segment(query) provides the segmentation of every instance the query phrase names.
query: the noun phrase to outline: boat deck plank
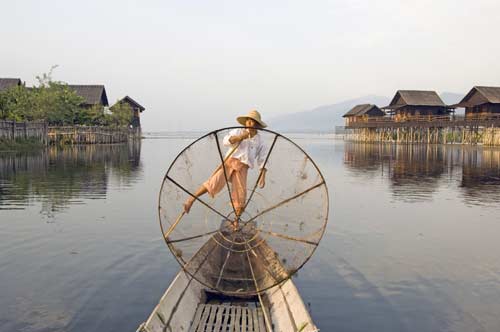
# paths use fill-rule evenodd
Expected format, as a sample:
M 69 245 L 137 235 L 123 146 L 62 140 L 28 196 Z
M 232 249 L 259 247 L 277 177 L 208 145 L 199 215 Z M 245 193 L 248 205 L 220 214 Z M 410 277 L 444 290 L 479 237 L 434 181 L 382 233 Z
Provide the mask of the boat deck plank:
M 264 332 L 266 331 L 266 327 L 265 327 L 263 314 L 262 310 L 258 310 L 260 311 L 257 311 L 257 320 L 260 332 Z
M 234 332 L 235 330 L 235 319 L 232 317 L 234 317 L 236 312 L 236 308 L 233 306 L 231 306 L 230 309 L 230 316 L 228 330 L 230 332 Z
M 201 305 L 202 304 L 198 305 L 197 312 L 196 310 L 195 315 L 190 329 L 189 332 L 195 332 L 198 326 L 201 319 L 201 317 L 203 312 L 202 308 L 200 311 L 200 306 L 203 306 Z
M 234 308 L 236 309 L 235 322 L 235 330 L 236 332 L 241 331 L 240 318 L 241 320 L 241 307 L 237 306 L 239 307 Z
M 191 326 L 188 332 L 266 332 L 264 325 L 262 310 L 261 308 L 252 308 L 235 305 L 219 304 L 199 304 L 198 306 Z
M 252 314 L 254 309 L 248 308 L 247 315 L 248 323 L 248 331 L 254 332 L 253 323 L 253 318 Z
M 226 332 L 227 330 L 230 313 L 230 307 L 228 306 L 226 306 L 224 310 L 225 310 L 224 313 L 223 317 L 224 317 L 221 327 L 218 328 L 220 329 L 215 331 L 222 331 Z
M 241 322 L 242 320 L 241 330 L 246 332 L 247 330 L 247 316 L 248 312 L 247 308 L 243 307 L 242 310 L 242 317 Z
M 217 311 L 222 309 L 215 305 L 211 305 L 211 310 L 205 330 L 212 331 L 215 324 L 216 315 Z
M 260 332 L 260 329 L 258 325 L 257 312 L 257 308 L 253 309 L 252 308 L 252 312 L 253 330 L 256 332 Z M 264 330 L 263 332 L 265 332 Z
M 226 309 L 225 306 L 219 306 L 217 312 L 215 324 L 214 329 L 214 331 L 220 331 L 220 329 L 222 321 L 223 313 Z
M 202 306 L 201 309 L 203 312 L 202 317 L 201 315 L 201 320 L 198 322 L 196 332 L 204 332 L 207 319 L 211 309 L 211 306 L 204 305 L 200 305 L 197 307 L 200 308 L 200 306 Z

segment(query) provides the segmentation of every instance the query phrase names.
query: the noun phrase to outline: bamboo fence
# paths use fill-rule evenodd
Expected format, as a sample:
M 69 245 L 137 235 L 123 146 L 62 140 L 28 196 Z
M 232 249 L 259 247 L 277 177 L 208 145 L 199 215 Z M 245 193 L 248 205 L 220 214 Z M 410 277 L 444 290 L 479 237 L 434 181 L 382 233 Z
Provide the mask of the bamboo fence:
M 8 121 L 0 120 L 0 138 L 6 140 L 33 139 L 47 145 L 48 131 L 48 127 L 46 122 L 41 121 L 29 122 L 24 122 Z
M 39 142 L 45 145 L 54 144 L 98 144 L 121 143 L 136 139 L 140 139 L 141 133 L 140 128 L 115 128 L 100 126 L 50 126 L 44 121 L 29 122 L 0 121 L 0 139 L 11 141 L 22 139 L 31 139 Z

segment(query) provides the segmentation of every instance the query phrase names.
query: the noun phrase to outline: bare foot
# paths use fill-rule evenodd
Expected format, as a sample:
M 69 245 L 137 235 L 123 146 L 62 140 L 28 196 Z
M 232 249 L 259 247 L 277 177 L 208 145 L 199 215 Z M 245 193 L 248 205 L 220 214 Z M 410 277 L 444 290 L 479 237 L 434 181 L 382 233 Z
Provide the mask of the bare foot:
M 194 198 L 191 197 L 187 199 L 183 205 L 184 209 L 184 211 L 187 215 L 189 212 L 191 207 L 194 202 Z
M 233 231 L 237 231 L 239 227 L 239 225 L 238 220 L 235 220 L 231 222 L 231 225 L 233 229 Z

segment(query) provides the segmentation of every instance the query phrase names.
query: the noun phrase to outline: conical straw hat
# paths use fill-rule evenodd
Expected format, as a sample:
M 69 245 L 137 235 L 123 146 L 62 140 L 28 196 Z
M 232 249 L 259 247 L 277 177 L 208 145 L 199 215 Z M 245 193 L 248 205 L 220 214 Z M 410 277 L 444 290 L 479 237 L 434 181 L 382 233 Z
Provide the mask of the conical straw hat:
M 247 118 L 250 118 L 254 120 L 261 125 L 262 128 L 264 128 L 268 126 L 261 120 L 261 116 L 259 112 L 256 110 L 252 110 L 246 115 L 245 115 L 237 117 L 236 121 L 244 126 L 245 126 L 245 122 Z

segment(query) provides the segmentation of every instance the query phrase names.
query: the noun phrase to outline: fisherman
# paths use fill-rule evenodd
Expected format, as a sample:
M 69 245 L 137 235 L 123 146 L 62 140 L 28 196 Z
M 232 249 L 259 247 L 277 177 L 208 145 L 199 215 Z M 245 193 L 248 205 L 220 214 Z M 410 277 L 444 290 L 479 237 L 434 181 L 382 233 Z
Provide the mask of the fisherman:
M 264 128 L 267 126 L 261 119 L 260 113 L 256 110 L 252 110 L 246 115 L 237 117 L 237 122 L 247 128 L 237 128 L 230 131 L 223 139 L 223 145 L 231 148 L 226 155 L 224 164 L 225 170 L 220 166 L 207 181 L 202 184 L 193 196 L 189 197 L 184 204 L 184 209 L 185 213 L 189 213 L 192 205 L 197 198 L 208 192 L 212 199 L 226 184 L 225 175 L 231 183 L 231 199 L 236 213 L 236 217 L 232 224 L 233 228 L 237 229 L 238 225 L 238 221 L 243 212 L 246 203 L 247 185 L 247 175 L 248 169 L 258 166 L 261 173 L 258 185 L 262 189 L 265 185 L 265 176 L 267 171 L 264 167 L 264 163 L 267 155 L 267 149 L 257 128 Z

